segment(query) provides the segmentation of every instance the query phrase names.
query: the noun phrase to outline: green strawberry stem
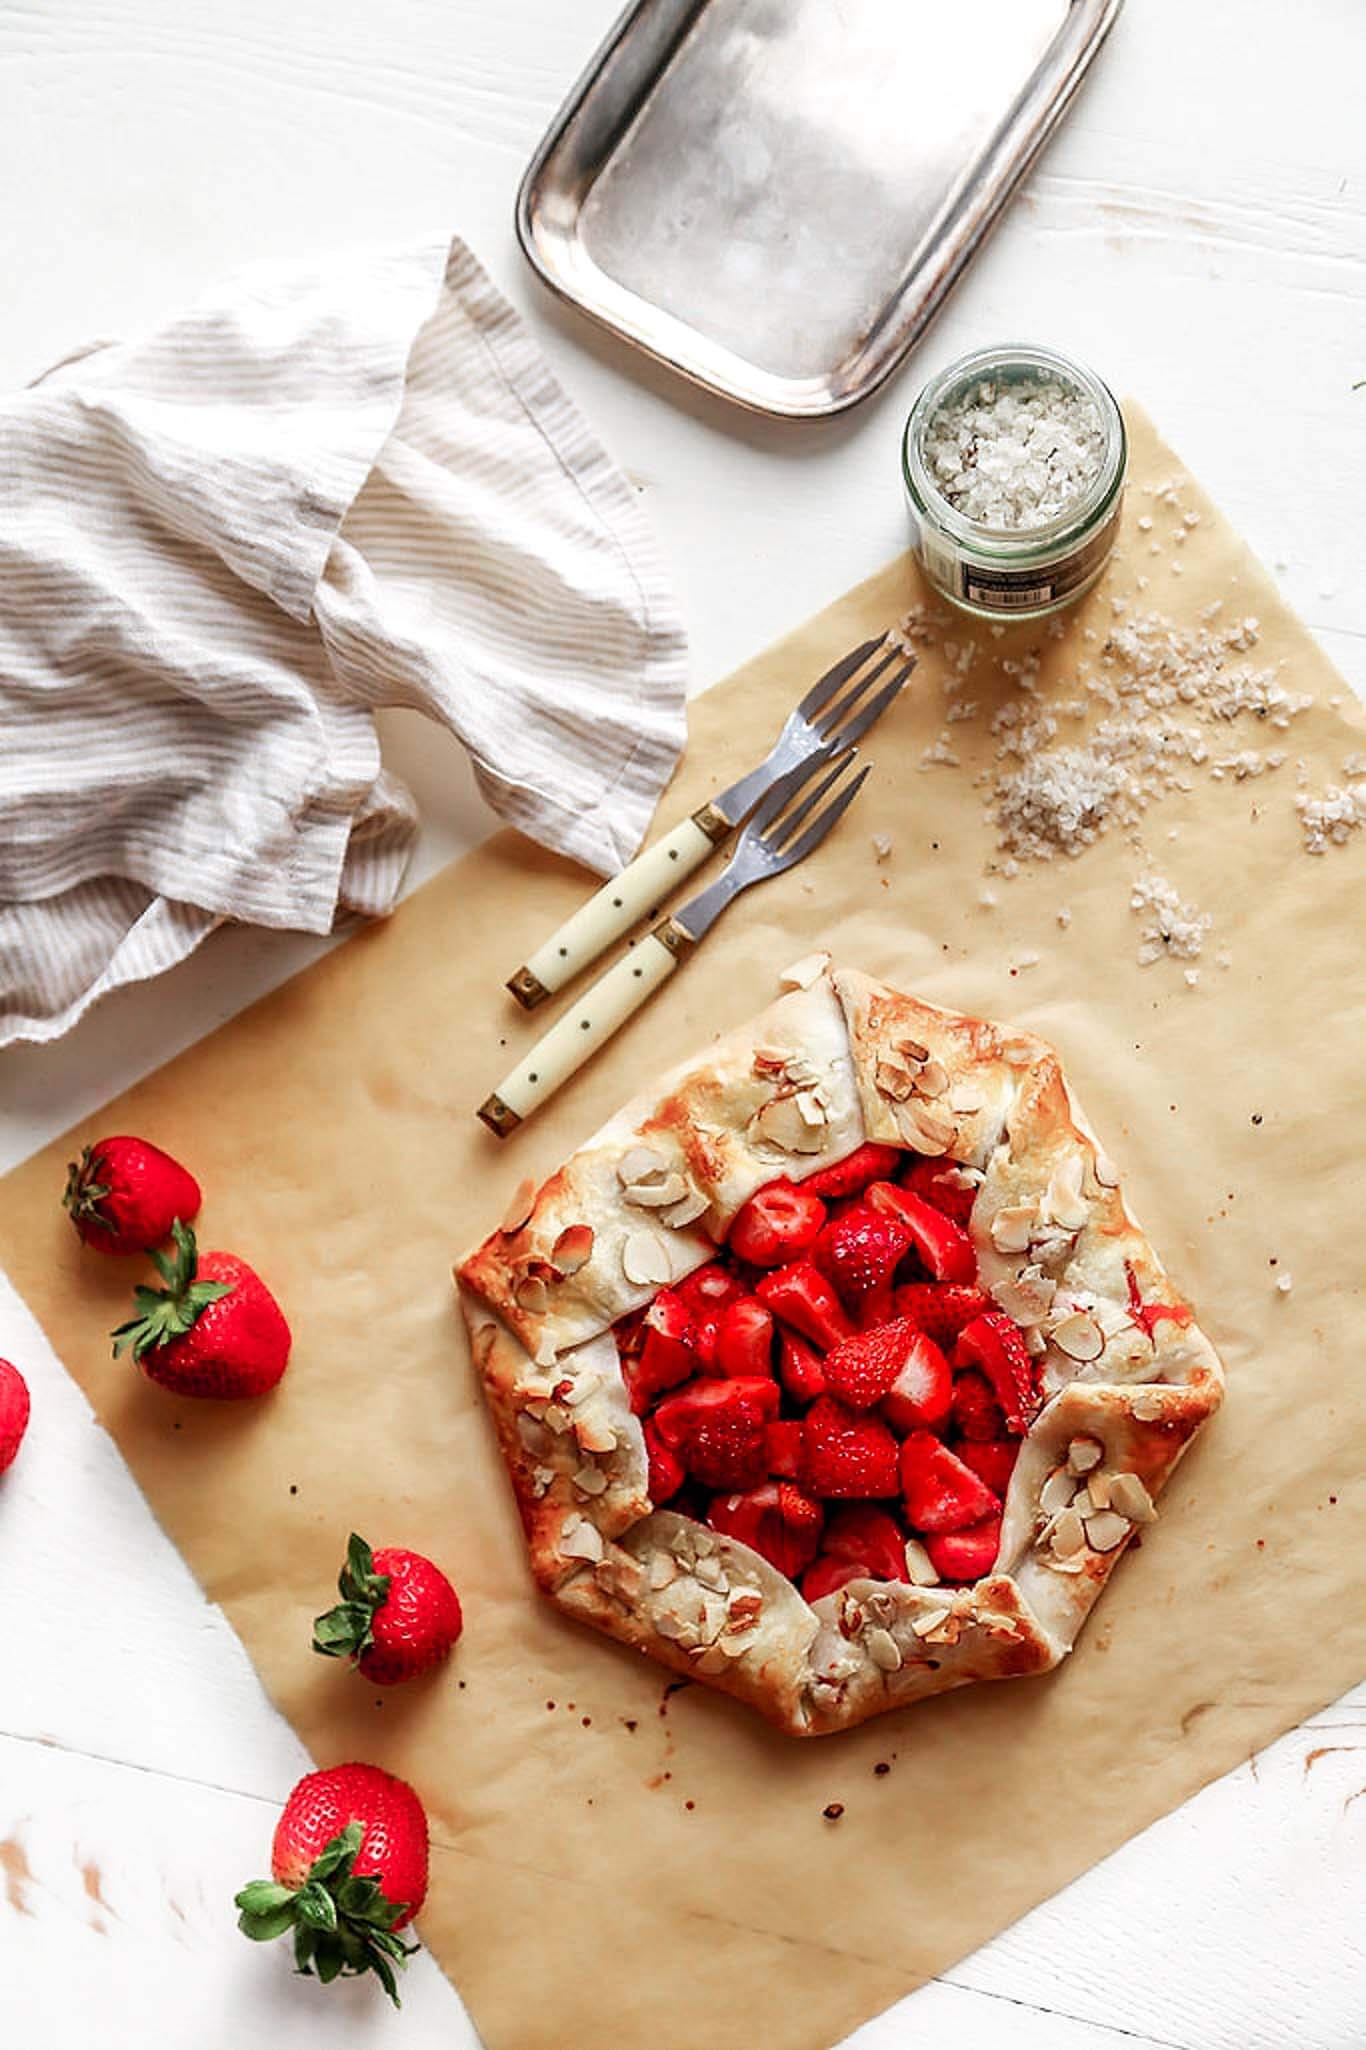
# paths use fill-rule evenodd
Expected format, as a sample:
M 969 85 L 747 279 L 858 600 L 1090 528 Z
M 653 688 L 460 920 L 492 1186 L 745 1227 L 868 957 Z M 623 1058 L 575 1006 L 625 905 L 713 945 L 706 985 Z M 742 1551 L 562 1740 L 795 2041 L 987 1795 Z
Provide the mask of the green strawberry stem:
M 75 1221 L 84 1219 L 105 1224 L 99 1206 L 110 1193 L 112 1185 L 99 1179 L 106 1167 L 106 1156 L 94 1154 L 91 1146 L 82 1148 L 81 1161 L 69 1163 L 67 1181 L 62 1201 Z
M 349 1536 L 346 1559 L 337 1584 L 343 1601 L 315 1619 L 312 1649 L 323 1656 L 349 1658 L 354 1665 L 372 1644 L 374 1616 L 387 1597 L 391 1582 L 390 1576 L 375 1572 L 371 1547 L 354 1532 Z
M 188 1333 L 204 1309 L 233 1291 L 233 1283 L 197 1280 L 198 1258 L 194 1232 L 177 1218 L 171 1227 L 175 1250 L 172 1258 L 155 1249 L 149 1255 L 166 1285 L 162 1291 L 138 1285 L 133 1292 L 137 1314 L 115 1329 L 113 1350 L 115 1358 L 130 1343 L 134 1360 Z
M 403 1968 L 419 1946 L 409 1945 L 392 1928 L 406 1904 L 389 1902 L 375 1876 L 355 1874 L 353 1867 L 365 1834 L 361 1821 L 353 1821 L 324 1847 L 298 1890 L 269 1880 L 250 1881 L 235 1897 L 241 1931 L 254 1942 L 271 1941 L 293 1929 L 296 1970 L 307 1977 L 316 1974 L 323 1983 L 373 1970 L 396 2007 L 401 2006 L 393 1967 Z

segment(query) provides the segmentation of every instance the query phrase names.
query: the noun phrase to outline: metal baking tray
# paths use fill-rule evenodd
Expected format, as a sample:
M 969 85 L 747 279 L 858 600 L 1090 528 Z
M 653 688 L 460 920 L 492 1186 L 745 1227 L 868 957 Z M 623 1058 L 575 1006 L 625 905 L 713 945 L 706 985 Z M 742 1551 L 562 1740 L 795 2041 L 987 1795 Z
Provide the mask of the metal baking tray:
M 848 409 L 883 383 L 919 337 L 1069 103 L 1123 0 L 636 0 L 609 34 L 547 133 L 520 185 L 516 223 L 525 254 L 551 288 L 605 326 L 700 385 L 771 417 L 812 418 Z

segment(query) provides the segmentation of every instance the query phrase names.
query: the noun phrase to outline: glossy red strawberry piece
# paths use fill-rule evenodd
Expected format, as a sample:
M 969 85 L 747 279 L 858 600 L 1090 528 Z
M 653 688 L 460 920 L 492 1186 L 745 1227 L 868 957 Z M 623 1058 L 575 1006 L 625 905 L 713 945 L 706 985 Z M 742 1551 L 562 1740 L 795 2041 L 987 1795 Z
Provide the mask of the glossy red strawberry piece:
M 1019 1444 L 1006 1438 L 978 1442 L 965 1438 L 953 1448 L 964 1463 L 972 1469 L 998 1497 L 1004 1497 L 1019 1453 Z
M 188 1225 L 199 1211 L 202 1199 L 198 1183 L 173 1157 L 149 1142 L 134 1136 L 120 1135 L 106 1137 L 83 1149 L 80 1161 L 70 1163 L 63 1202 L 82 1241 L 100 1252 L 124 1256 L 162 1245 L 170 1236 L 175 1220 Z
M 897 1442 L 885 1424 L 867 1414 L 859 1414 L 827 1396 L 818 1399 L 805 1418 L 803 1479 L 808 1492 L 820 1499 L 863 1499 L 891 1497 L 898 1492 Z
M 807 1603 L 813 1603 L 825 1596 L 836 1592 L 852 1580 L 868 1577 L 865 1567 L 857 1561 L 837 1558 L 822 1552 L 807 1569 L 801 1580 L 801 1592 Z
M 978 1368 L 984 1374 L 1003 1412 L 1008 1433 L 1023 1436 L 1038 1405 L 1034 1367 L 1019 1327 L 1001 1311 L 993 1310 L 972 1321 L 959 1336 L 954 1355 L 954 1366 Z
M 879 1213 L 862 1201 L 851 1204 L 824 1228 L 812 1249 L 812 1263 L 830 1279 L 846 1309 L 858 1316 L 870 1296 L 887 1289 L 897 1266 L 911 1245 L 910 1235 L 897 1220 Z
M 895 1288 L 893 1303 L 894 1314 L 912 1318 L 923 1332 L 944 1350 L 951 1350 L 963 1327 L 991 1308 L 991 1299 L 977 1287 L 952 1284 L 912 1283 Z
M 779 1328 L 779 1374 L 787 1394 L 796 1402 L 808 1403 L 827 1391 L 821 1357 L 807 1341 L 786 1328 Z
M 1004 1414 L 988 1383 L 980 1373 L 968 1370 L 954 1374 L 951 1413 L 952 1426 L 966 1439 L 985 1443 L 1001 1438 L 1005 1431 Z
M 802 1471 L 804 1436 L 804 1426 L 802 1420 L 780 1418 L 769 1423 L 766 1434 L 768 1472 L 772 1476 L 799 1480 Z
M 977 1265 L 972 1243 L 963 1228 L 912 1191 L 888 1182 L 873 1183 L 866 1194 L 869 1205 L 903 1225 L 924 1267 L 936 1281 L 970 1285 L 976 1281 Z
M 641 1326 L 639 1350 L 634 1359 L 622 1361 L 633 1413 L 642 1416 L 662 1393 L 688 1379 L 699 1367 L 696 1326 L 691 1311 L 677 1291 L 662 1289 L 648 1308 Z
M 740 1378 L 771 1375 L 775 1324 L 771 1311 L 755 1297 L 741 1297 L 724 1309 L 717 1327 L 714 1361 L 716 1371 L 725 1376 Z
M 993 1570 L 1000 1544 L 1001 1517 L 994 1515 L 970 1527 L 926 1536 L 924 1542 L 931 1564 L 943 1582 L 966 1582 L 979 1580 Z
M 823 1351 L 852 1334 L 853 1326 L 828 1281 L 809 1261 L 799 1261 L 762 1277 L 756 1286 L 757 1294 L 779 1319 Z
M 823 1361 L 828 1392 L 854 1409 L 870 1408 L 887 1397 L 919 1347 L 926 1343 L 913 1323 L 903 1318 L 855 1335 L 832 1348 Z
M 909 1328 L 913 1335 L 896 1378 L 880 1403 L 881 1414 L 900 1437 L 918 1429 L 941 1430 L 949 1417 L 953 1385 L 951 1368 L 942 1350 L 908 1319 L 891 1328 Z
M 774 1379 L 700 1380 L 660 1402 L 653 1419 L 661 1443 L 673 1452 L 689 1474 L 709 1488 L 728 1491 L 748 1489 L 767 1477 L 766 1425 L 779 1409 L 780 1391 Z
M 685 1469 L 674 1451 L 664 1443 L 652 1418 L 646 1421 L 643 1427 L 648 1469 L 647 1486 L 652 1503 L 658 1506 L 670 1500 L 682 1487 L 686 1478 Z
M 715 1364 L 715 1348 L 720 1319 L 727 1307 L 747 1292 L 742 1281 L 718 1262 L 712 1261 L 677 1283 L 674 1291 L 682 1300 L 692 1316 L 694 1329 L 692 1343 L 702 1371 L 712 1371 Z
M 997 1497 L 974 1472 L 932 1433 L 920 1430 L 904 1440 L 900 1452 L 900 1476 L 908 1520 L 920 1532 L 939 1532 L 962 1529 L 1000 1512 Z
M 857 1564 L 867 1578 L 890 1581 L 905 1581 L 909 1578 L 905 1553 L 905 1534 L 895 1517 L 888 1510 L 862 1503 L 839 1509 L 828 1518 L 822 1541 L 822 1554 Z
M 872 1182 L 892 1176 L 905 1158 L 904 1149 L 866 1141 L 842 1161 L 824 1169 L 805 1179 L 801 1186 L 810 1193 L 831 1200 L 858 1194 Z
M 942 1160 L 915 1157 L 909 1168 L 899 1176 L 901 1185 L 946 1215 L 962 1228 L 967 1228 L 976 1197 L 978 1187 L 961 1179 L 963 1171 L 956 1165 Z
M 787 1480 L 772 1480 L 746 1492 L 715 1496 L 709 1508 L 708 1520 L 713 1529 L 746 1543 L 789 1578 L 795 1578 L 813 1560 L 819 1544 L 824 1517 L 820 1505 Z
M 727 1243 L 734 1256 L 749 1265 L 767 1269 L 791 1262 L 809 1249 L 824 1226 L 827 1214 L 825 1204 L 805 1186 L 796 1186 L 781 1178 L 762 1187 L 745 1203 L 733 1219 Z

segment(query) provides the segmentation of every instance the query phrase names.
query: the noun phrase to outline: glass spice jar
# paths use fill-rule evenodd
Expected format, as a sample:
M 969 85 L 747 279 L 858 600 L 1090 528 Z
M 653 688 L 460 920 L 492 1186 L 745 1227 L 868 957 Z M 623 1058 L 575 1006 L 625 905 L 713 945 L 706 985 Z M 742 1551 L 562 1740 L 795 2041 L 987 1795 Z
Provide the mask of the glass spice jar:
M 1111 555 L 1119 525 L 1128 449 L 1122 414 L 1109 388 L 1087 368 L 1048 348 L 1014 345 L 985 349 L 959 359 L 923 388 L 907 420 L 902 446 L 903 477 L 911 514 L 913 550 L 934 590 L 966 612 L 992 620 L 1038 618 L 1068 606 L 1092 587 Z

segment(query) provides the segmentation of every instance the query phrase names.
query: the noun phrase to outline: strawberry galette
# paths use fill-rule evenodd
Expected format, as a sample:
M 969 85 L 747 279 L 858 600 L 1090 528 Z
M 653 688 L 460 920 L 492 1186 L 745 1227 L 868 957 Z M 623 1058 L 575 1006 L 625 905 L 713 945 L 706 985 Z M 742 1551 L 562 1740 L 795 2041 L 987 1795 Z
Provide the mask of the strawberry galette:
M 1180 1454 L 1222 1397 L 1220 1364 L 1135 1223 L 1046 1043 L 920 1002 L 815 959 L 800 971 L 801 986 L 617 1116 L 538 1191 L 524 1184 L 502 1224 L 457 1270 L 471 1339 L 524 1520 L 535 1578 L 562 1609 L 683 1672 L 748 1701 L 789 1733 L 818 1735 L 966 1681 L 1043 1672 L 1064 1656 L 1127 1542 L 1156 1516 L 1155 1499 Z

